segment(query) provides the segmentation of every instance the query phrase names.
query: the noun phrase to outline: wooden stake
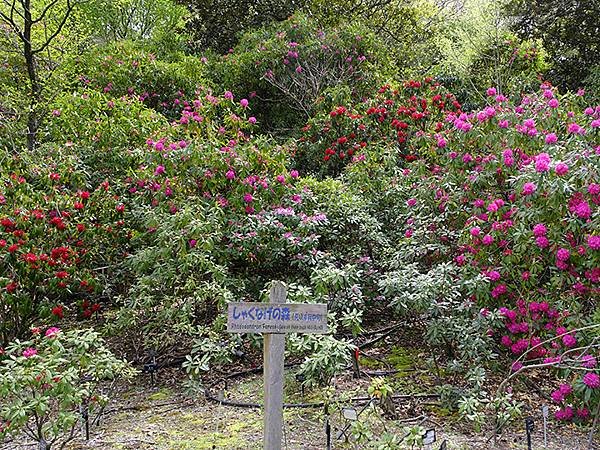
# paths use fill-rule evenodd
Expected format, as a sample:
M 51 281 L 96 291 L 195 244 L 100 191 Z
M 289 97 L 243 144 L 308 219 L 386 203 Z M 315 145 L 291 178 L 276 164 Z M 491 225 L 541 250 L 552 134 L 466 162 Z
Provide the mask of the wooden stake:
M 264 446 L 264 450 L 282 450 L 283 415 L 283 390 L 284 368 L 285 334 L 280 334 L 264 333 L 264 437 L 263 442 Z M 286 287 L 283 283 L 276 281 L 272 285 L 270 293 L 270 303 L 285 303 L 287 295 Z

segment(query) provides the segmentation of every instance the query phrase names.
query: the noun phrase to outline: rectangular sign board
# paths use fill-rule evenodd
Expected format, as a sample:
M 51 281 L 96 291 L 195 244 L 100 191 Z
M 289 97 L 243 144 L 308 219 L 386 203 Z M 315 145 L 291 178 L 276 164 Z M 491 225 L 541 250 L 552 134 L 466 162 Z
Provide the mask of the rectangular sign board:
M 275 334 L 288 333 L 327 333 L 327 304 L 271 303 L 245 303 L 228 303 L 228 312 L 227 331 L 234 333 L 271 333 Z

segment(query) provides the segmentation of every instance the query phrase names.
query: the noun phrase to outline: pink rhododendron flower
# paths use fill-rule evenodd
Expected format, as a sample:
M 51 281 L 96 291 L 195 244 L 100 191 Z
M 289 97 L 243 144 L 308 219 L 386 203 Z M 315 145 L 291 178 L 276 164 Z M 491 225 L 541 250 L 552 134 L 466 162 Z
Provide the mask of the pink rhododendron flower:
M 564 383 L 559 386 L 559 390 L 563 396 L 567 396 L 571 394 L 573 391 L 572 385 Z
M 597 362 L 596 358 L 592 355 L 584 355 L 581 359 L 581 363 L 582 367 L 590 369 L 595 368 L 597 364 Z
M 600 378 L 597 373 L 592 372 L 588 372 L 590 373 L 586 373 L 583 377 L 583 383 L 588 387 L 592 389 L 595 389 L 600 388 Z
M 533 230 L 533 235 L 537 237 L 546 235 L 547 231 L 547 229 L 545 225 L 541 223 L 534 225 Z
M 587 238 L 587 244 L 590 249 L 595 250 L 600 250 L 600 236 L 596 235 L 589 235 Z
M 548 153 L 541 153 L 535 157 L 535 167 L 537 172 L 544 172 L 549 170 L 550 161 L 551 161 L 550 157 Z
M 568 125 L 567 130 L 569 133 L 574 134 L 585 134 L 585 129 L 576 123 L 572 123 Z
M 588 186 L 587 190 L 590 195 L 596 195 L 600 194 L 600 184 L 592 183 Z
M 497 286 L 491 291 L 491 294 L 493 298 L 497 298 L 501 295 L 505 294 L 507 291 L 507 289 L 505 285 L 503 284 L 501 284 Z
M 531 195 L 537 190 L 537 186 L 535 183 L 531 182 L 528 182 L 524 184 L 522 192 L 525 196 Z
M 575 213 L 578 217 L 588 219 L 591 215 L 591 210 L 590 206 L 587 202 L 583 201 L 582 201 L 575 206 L 574 211 Z
M 560 390 L 556 390 L 552 392 L 551 395 L 552 400 L 556 403 L 562 403 L 564 399 L 564 396 Z
M 56 327 L 51 327 L 47 329 L 45 333 L 45 336 L 49 338 L 54 336 L 60 332 L 60 329 Z
M 523 368 L 523 364 L 522 363 L 517 361 L 512 364 L 511 369 L 513 372 L 517 372 Z
M 492 270 L 487 273 L 488 278 L 493 281 L 498 281 L 501 277 L 500 273 L 498 271 Z
M 547 133 L 545 140 L 546 144 L 553 144 L 557 142 L 558 140 L 557 135 L 554 133 L 549 133 L 548 135 Z
M 548 238 L 547 240 L 546 236 L 540 236 L 536 238 L 535 242 L 538 247 L 543 249 L 544 248 L 548 247 L 549 243 Z
M 543 97 L 549 99 L 553 98 L 554 96 L 553 92 L 548 88 L 543 86 L 542 85 L 543 93 Z
M 552 365 L 560 363 L 561 359 L 560 355 L 556 357 L 549 357 L 544 359 L 543 362 L 544 364 L 548 364 Z
M 26 358 L 29 358 L 34 356 L 37 355 L 37 350 L 34 348 L 28 347 L 30 348 L 26 348 L 23 352 L 23 356 Z
M 482 243 L 485 245 L 490 245 L 494 242 L 494 238 L 491 235 L 487 234 L 482 238 Z
M 572 419 L 573 415 L 573 409 L 570 407 L 564 407 L 566 408 L 560 410 L 555 413 L 555 418 L 558 420 L 568 420 Z
M 561 162 L 557 164 L 555 168 L 555 173 L 560 176 L 566 175 L 569 169 L 568 165 L 562 162 Z
M 575 346 L 577 342 L 576 338 L 571 335 L 566 335 L 562 337 L 562 342 L 566 347 L 571 348 Z
M 569 259 L 570 255 L 570 251 L 564 248 L 560 248 L 557 252 L 556 256 L 558 260 L 562 261 L 566 261 Z
M 514 310 L 510 310 L 504 307 L 503 307 L 499 309 L 499 312 L 507 318 L 508 320 L 513 321 L 516 319 L 516 313 Z

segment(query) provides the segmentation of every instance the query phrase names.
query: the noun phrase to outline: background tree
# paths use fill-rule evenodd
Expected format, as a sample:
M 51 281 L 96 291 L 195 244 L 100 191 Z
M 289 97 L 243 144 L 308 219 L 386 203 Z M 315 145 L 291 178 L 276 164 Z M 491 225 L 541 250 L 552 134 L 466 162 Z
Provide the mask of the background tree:
M 400 74 L 404 77 L 418 76 L 428 73 L 433 66 L 438 62 L 441 55 L 439 47 L 435 38 L 441 30 L 444 20 L 452 16 L 452 9 L 447 7 L 454 4 L 456 0 L 441 0 L 437 2 L 430 0 L 313 0 L 304 7 L 309 13 L 323 24 L 331 25 L 335 24 L 360 22 L 370 29 L 373 33 L 387 45 L 387 50 L 398 66 Z
M 147 42 L 153 44 L 156 50 L 160 50 L 161 55 L 166 55 L 183 49 L 186 37 L 183 32 L 188 11 L 183 5 L 177 5 L 173 0 L 89 0 L 82 8 L 84 19 L 89 26 L 89 34 L 94 42 L 102 44 L 125 40 L 140 42 Z
M 36 139 L 42 116 L 40 108 L 45 82 L 56 66 L 55 62 L 57 54 L 64 52 L 60 45 L 66 40 L 62 34 L 71 18 L 76 7 L 86 0 L 3 0 L 0 4 L 0 24 L 4 32 L 2 46 L 4 51 L 11 54 L 17 54 L 25 69 L 29 98 L 27 116 L 27 147 L 32 150 L 36 144 Z
M 283 21 L 305 4 L 305 0 L 286 0 L 282 1 L 274 0 L 179 0 L 186 5 L 190 12 L 190 19 L 187 24 L 188 30 L 192 36 L 191 45 L 195 50 L 209 48 L 221 53 L 225 53 L 235 45 L 242 32 L 265 25 L 272 22 Z
M 523 38 L 540 38 L 554 64 L 548 75 L 549 79 L 558 86 L 564 89 L 576 89 L 582 86 L 585 79 L 600 59 L 600 35 L 598 27 L 598 18 L 600 14 L 600 1 L 596 0 L 510 0 L 506 10 L 510 20 L 512 29 Z

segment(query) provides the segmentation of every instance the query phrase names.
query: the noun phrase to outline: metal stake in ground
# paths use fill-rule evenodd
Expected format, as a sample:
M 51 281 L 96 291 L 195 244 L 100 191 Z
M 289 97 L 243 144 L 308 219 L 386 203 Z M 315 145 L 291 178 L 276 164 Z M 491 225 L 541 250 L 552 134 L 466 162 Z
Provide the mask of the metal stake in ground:
M 549 415 L 549 409 L 548 405 L 543 405 L 542 409 L 543 421 L 544 444 L 544 448 L 547 448 L 547 422 Z
M 533 418 L 529 417 L 525 419 L 525 425 L 527 441 L 528 450 L 532 450 L 532 443 L 531 434 L 534 430 L 534 422 Z

